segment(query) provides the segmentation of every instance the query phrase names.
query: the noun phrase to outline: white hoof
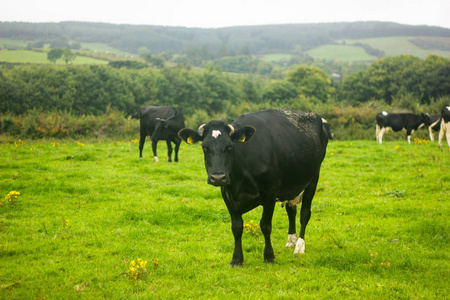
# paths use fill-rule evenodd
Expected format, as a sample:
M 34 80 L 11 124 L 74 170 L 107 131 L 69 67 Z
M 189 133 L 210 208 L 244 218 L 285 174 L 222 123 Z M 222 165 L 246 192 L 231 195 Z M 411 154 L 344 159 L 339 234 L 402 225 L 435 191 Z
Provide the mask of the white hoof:
M 154 162 L 159 162 L 159 160 L 157 156 L 154 156 Z
M 288 237 L 288 241 L 286 245 L 284 246 L 289 248 L 293 248 L 295 247 L 297 242 L 297 238 L 296 234 L 289 234 Z
M 297 241 L 295 249 L 294 254 L 301 254 L 305 253 L 305 241 L 301 238 L 300 237 Z

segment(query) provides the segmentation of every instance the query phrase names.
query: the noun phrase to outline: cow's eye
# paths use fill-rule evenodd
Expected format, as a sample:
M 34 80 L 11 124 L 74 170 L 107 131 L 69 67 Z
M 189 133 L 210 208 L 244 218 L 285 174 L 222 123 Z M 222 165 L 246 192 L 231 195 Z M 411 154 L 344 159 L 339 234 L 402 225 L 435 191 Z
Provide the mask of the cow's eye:
M 229 153 L 232 151 L 232 146 L 227 146 L 229 147 L 226 147 L 224 152 Z

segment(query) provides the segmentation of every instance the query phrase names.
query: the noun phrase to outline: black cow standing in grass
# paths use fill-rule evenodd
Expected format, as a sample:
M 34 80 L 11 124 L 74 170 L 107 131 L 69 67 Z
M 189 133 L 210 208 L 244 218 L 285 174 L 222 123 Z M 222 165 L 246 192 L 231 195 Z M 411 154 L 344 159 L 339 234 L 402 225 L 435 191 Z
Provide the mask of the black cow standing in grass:
M 447 142 L 450 150 L 450 106 L 446 106 L 448 107 L 444 107 L 441 111 L 441 121 L 439 137 L 438 145 L 440 149 L 441 148 L 442 142 L 445 134 L 446 136 Z
M 241 239 L 244 225 L 242 215 L 260 205 L 264 206 L 260 226 L 265 238 L 264 262 L 274 262 L 274 253 L 271 243 L 272 218 L 276 201 L 288 202 L 286 209 L 289 220 L 288 247 L 295 247 L 294 253 L 304 253 L 305 247 L 304 237 L 306 227 L 311 215 L 311 203 L 317 187 L 321 164 L 325 156 L 328 139 L 320 117 L 316 114 L 282 109 L 276 109 L 241 115 L 231 125 L 221 121 L 212 121 L 199 127 L 198 132 L 187 128 L 179 132 L 180 137 L 190 145 L 202 141 L 208 184 L 221 187 L 222 196 L 230 214 L 235 244 L 233 256 L 230 266 L 241 266 L 244 260 Z M 297 209 L 296 205 L 301 202 L 300 235 L 297 239 L 295 220 Z
M 377 142 L 381 144 L 382 140 L 383 134 L 388 132 L 388 130 L 392 130 L 396 132 L 402 130 L 406 130 L 407 137 L 408 143 L 410 143 L 411 135 L 414 131 L 421 127 L 425 125 L 427 126 L 431 125 L 431 121 L 429 116 L 425 114 L 418 115 L 410 113 L 388 113 L 383 111 L 382 113 L 377 114 L 376 119 L 376 136 Z
M 155 161 L 158 161 L 157 152 L 157 142 L 160 140 L 165 140 L 167 144 L 168 154 L 168 162 L 172 161 L 171 157 L 173 149 L 171 143 L 171 142 L 175 144 L 175 162 L 178 162 L 178 153 L 181 141 L 178 135 L 179 130 L 185 127 L 184 118 L 180 111 L 176 108 L 170 107 L 164 107 L 148 106 L 140 109 L 129 117 L 129 119 L 134 118 L 140 120 L 140 136 L 139 147 L 140 153 L 139 157 L 142 158 L 142 152 L 144 147 L 146 136 L 150 136 L 152 141 L 152 148 Z

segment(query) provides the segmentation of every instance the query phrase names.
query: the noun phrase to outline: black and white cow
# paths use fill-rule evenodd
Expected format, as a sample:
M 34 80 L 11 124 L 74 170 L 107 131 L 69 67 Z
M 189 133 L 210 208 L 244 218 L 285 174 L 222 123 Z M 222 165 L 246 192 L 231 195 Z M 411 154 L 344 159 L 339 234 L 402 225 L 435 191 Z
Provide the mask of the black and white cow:
M 376 127 L 376 136 L 377 142 L 381 144 L 382 140 L 383 134 L 388 132 L 388 130 L 392 130 L 396 132 L 402 130 L 406 130 L 407 138 L 409 144 L 411 141 L 411 134 L 416 130 L 421 127 L 425 125 L 431 125 L 431 121 L 429 116 L 425 114 L 418 115 L 410 113 L 388 113 L 384 111 L 381 113 L 377 114 L 376 119 L 377 124 Z
M 190 145 L 202 141 L 202 145 L 208 184 L 221 187 L 222 196 L 230 214 L 235 244 L 233 256 L 230 266 L 241 266 L 244 260 L 241 240 L 244 224 L 242 215 L 260 205 L 264 206 L 260 226 L 265 238 L 264 262 L 274 262 L 274 253 L 271 243 L 272 218 L 276 201 L 287 201 L 286 209 L 289 220 L 288 247 L 295 247 L 294 253 L 304 253 L 305 249 L 304 235 L 306 227 L 311 215 L 311 203 L 317 187 L 321 164 L 325 156 L 328 139 L 320 118 L 317 114 L 278 109 L 240 115 L 231 125 L 221 121 L 214 121 L 201 125 L 197 131 L 185 128 L 179 132 L 180 137 Z M 298 239 L 296 233 L 295 218 L 297 210 L 296 205 L 302 201 L 300 222 L 301 227 Z
M 428 127 L 430 137 L 430 141 L 434 142 L 434 133 L 440 131 L 441 119 L 441 115 L 439 114 L 432 114 L 428 117 L 430 117 L 431 124 Z
M 450 150 L 450 106 L 446 106 L 448 107 L 444 107 L 441 111 L 441 121 L 439 137 L 438 145 L 440 149 L 441 147 L 443 138 L 445 133 L 447 141 Z
M 165 140 L 167 144 L 168 154 L 168 161 L 172 162 L 171 155 L 173 150 L 171 142 L 175 144 L 175 162 L 178 162 L 178 153 L 181 141 L 178 135 L 179 130 L 185 127 L 184 119 L 182 114 L 177 108 L 169 107 L 164 107 L 148 106 L 140 109 L 135 113 L 129 117 L 129 119 L 134 118 L 140 120 L 140 136 L 139 147 L 140 153 L 139 157 L 142 158 L 142 152 L 144 147 L 146 136 L 150 136 L 152 141 L 152 148 L 154 156 L 154 160 L 158 162 L 157 151 L 157 142 L 160 140 Z

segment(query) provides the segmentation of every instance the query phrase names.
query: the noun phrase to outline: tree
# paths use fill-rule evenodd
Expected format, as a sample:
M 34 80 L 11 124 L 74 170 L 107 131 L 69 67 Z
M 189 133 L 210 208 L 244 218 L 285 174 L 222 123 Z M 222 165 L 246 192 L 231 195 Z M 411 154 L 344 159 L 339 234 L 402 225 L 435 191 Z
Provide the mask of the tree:
M 62 54 L 62 58 L 66 63 L 67 64 L 71 61 L 73 61 L 76 57 L 77 56 L 73 53 L 71 51 L 69 48 L 64 48 Z
M 263 93 L 263 100 L 273 102 L 277 100 L 285 100 L 297 97 L 298 93 L 296 86 L 292 83 L 286 80 L 278 80 L 271 83 L 264 88 Z
M 54 48 L 50 50 L 47 55 L 47 59 L 55 64 L 56 62 L 56 60 L 60 59 L 63 55 L 63 49 L 61 48 Z
M 293 70 L 289 71 L 287 74 L 287 80 L 295 85 L 297 88 L 299 95 L 312 98 L 317 99 L 323 102 L 327 101 L 330 94 L 334 92 L 334 88 L 332 88 L 331 84 L 331 80 L 325 72 L 318 68 L 313 66 L 309 67 L 305 65 L 302 65 Z

